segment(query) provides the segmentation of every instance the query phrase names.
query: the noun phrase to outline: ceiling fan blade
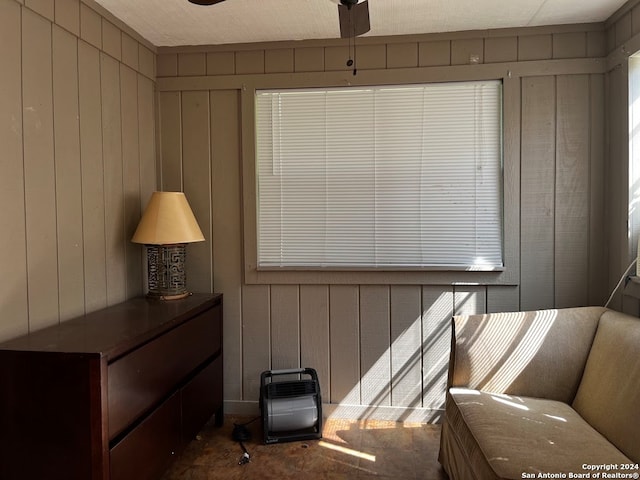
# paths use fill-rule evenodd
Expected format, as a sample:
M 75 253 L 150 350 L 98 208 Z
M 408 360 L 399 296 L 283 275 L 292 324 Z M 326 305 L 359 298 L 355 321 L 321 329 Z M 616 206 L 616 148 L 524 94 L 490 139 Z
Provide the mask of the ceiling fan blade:
M 222 2 L 226 0 L 187 0 L 191 3 L 199 5 L 206 5 L 204 6 L 213 5 Z
M 370 25 L 368 1 L 366 1 L 353 5 L 350 10 L 346 5 L 338 5 L 341 38 L 347 38 L 362 35 L 370 30 Z

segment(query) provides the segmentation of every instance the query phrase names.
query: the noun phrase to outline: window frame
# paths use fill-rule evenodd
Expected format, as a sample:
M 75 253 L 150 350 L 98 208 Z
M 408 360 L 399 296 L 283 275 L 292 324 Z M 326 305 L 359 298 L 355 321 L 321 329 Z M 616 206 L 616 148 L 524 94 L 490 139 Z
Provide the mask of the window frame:
M 258 270 L 305 267 L 309 269 L 378 269 L 393 270 L 398 268 L 496 271 L 503 269 L 503 201 L 502 80 L 465 82 L 448 82 L 360 87 L 285 89 L 264 89 L 256 92 L 256 102 L 261 113 L 256 122 L 263 134 L 258 131 L 258 171 L 259 192 L 258 207 Z M 349 168 L 343 169 L 342 155 L 346 148 L 361 168 L 355 178 L 348 180 L 351 191 L 358 187 L 369 201 L 360 205 L 362 217 L 352 213 L 331 213 L 327 204 L 341 200 L 326 193 L 328 188 L 340 196 L 345 186 L 340 179 L 354 174 Z M 476 135 L 487 141 L 483 147 L 463 147 L 449 143 L 452 164 L 440 165 L 439 157 L 433 157 L 429 145 L 445 116 L 449 125 L 445 136 L 450 133 Z M 400 143 L 416 141 L 416 154 L 424 147 L 424 156 L 411 154 L 395 157 L 399 140 L 385 128 L 386 112 L 401 116 L 405 107 L 412 110 L 411 121 L 402 124 L 406 135 Z M 348 126 L 326 128 L 335 121 L 339 123 L 343 102 L 361 106 L 366 140 L 344 134 Z M 420 184 L 404 185 L 400 196 L 394 181 L 385 182 L 386 176 L 374 181 L 382 189 L 370 191 L 374 171 L 386 171 L 395 164 L 415 173 L 424 169 L 430 172 L 425 178 L 409 174 L 408 182 L 420 178 Z M 308 223 L 308 213 L 319 214 L 320 222 L 310 224 L 317 234 L 302 239 L 303 245 L 285 240 L 294 231 L 282 227 L 282 223 Z M 288 184 L 275 165 L 280 165 L 310 187 L 293 203 L 286 201 L 281 192 Z M 457 203 L 467 200 L 466 193 L 447 188 L 434 198 L 435 184 L 423 190 L 424 183 L 467 184 L 472 204 L 462 208 Z M 302 135 L 311 134 L 311 141 L 320 141 L 320 150 L 312 152 L 299 145 L 299 137 L 293 132 L 300 123 L 307 125 Z M 404 216 L 418 204 L 422 206 L 415 211 L 417 224 L 399 226 L 395 224 L 397 215 Z M 442 216 L 465 214 L 464 220 L 438 229 L 435 220 Z M 304 221 L 294 213 L 295 207 L 311 200 L 322 209 L 315 211 L 305 210 Z M 337 228 L 337 222 L 358 223 L 364 219 L 371 230 Z M 278 156 L 281 149 L 300 148 L 312 156 L 289 155 Z M 414 237 L 422 239 L 425 232 L 424 242 L 419 241 L 406 246 L 396 243 L 398 237 Z M 360 257 L 343 256 L 343 247 L 348 251 L 357 245 L 364 247 Z M 294 121 L 279 118 L 279 107 L 291 108 Z M 482 250 L 490 257 L 483 263 L 477 262 L 479 251 L 472 244 L 487 246 Z M 313 250 L 299 249 L 305 244 L 314 244 L 318 238 L 329 240 L 328 251 L 321 240 Z M 483 216 L 489 223 L 482 228 L 476 228 L 477 216 Z M 374 214 L 373 203 L 385 212 L 394 211 L 394 215 Z M 336 134 L 339 150 L 325 143 Z M 310 196 L 313 186 L 321 185 L 320 196 Z M 281 145 L 273 134 L 281 130 L 284 134 Z M 406 188 L 413 188 L 410 202 L 405 195 Z M 486 174 L 478 175 L 479 164 L 486 167 Z M 329 180 L 316 174 L 329 171 Z M 310 110 L 316 111 L 319 116 L 308 117 Z M 443 103 L 448 98 L 456 107 Z M 283 248 L 290 253 L 282 257 Z M 398 128 L 398 124 L 392 122 L 391 128 Z M 487 179 L 478 183 L 479 176 Z
M 253 77 L 254 82 L 246 82 L 241 89 L 242 166 L 244 280 L 246 284 L 408 284 L 435 285 L 475 284 L 490 285 L 517 285 L 519 280 L 519 187 L 520 77 L 512 77 L 507 71 L 504 76 L 496 75 L 495 69 L 486 68 L 479 72 L 468 66 L 463 66 L 455 75 L 448 69 L 423 68 L 395 71 L 391 70 L 359 72 L 357 77 L 350 78 L 343 72 L 324 72 L 312 76 L 308 75 L 261 77 Z M 257 265 L 257 166 L 256 151 L 255 96 L 257 90 L 281 88 L 327 88 L 348 85 L 404 85 L 420 83 L 467 81 L 476 80 L 502 80 L 503 117 L 503 179 L 503 268 L 486 271 L 477 271 L 434 266 L 416 267 L 370 268 L 353 267 L 343 268 L 270 267 L 260 269 Z

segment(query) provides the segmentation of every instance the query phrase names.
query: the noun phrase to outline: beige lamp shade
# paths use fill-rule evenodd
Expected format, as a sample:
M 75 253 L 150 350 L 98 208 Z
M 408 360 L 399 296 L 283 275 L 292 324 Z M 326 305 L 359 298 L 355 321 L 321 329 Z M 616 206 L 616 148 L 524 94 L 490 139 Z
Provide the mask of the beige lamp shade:
M 205 239 L 183 192 L 161 192 L 155 191 L 152 195 L 131 241 L 135 243 L 150 245 L 165 245 L 197 242 L 206 240 Z

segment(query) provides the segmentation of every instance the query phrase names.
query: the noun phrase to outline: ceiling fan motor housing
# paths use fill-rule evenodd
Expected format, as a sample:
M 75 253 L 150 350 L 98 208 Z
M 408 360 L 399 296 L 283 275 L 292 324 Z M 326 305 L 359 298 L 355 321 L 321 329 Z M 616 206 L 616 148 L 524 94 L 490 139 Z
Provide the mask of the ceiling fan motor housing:
M 220 3 L 226 0 L 187 0 L 191 3 L 199 5 L 208 6 Z

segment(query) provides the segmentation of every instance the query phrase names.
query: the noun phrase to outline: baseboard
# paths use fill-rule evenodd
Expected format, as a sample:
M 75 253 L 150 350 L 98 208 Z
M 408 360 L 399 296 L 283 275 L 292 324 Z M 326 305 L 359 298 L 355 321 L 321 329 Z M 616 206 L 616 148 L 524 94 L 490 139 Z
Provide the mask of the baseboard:
M 259 402 L 255 401 L 224 400 L 224 413 L 227 415 L 250 416 L 256 416 L 261 414 L 259 406 Z
M 439 423 L 443 415 L 444 411 L 440 409 L 405 407 L 353 405 L 331 404 L 323 404 L 323 416 L 331 418 L 336 418 L 366 420 L 394 421 L 398 422 L 415 423 Z
M 403 407 L 378 406 L 354 405 L 322 404 L 323 417 L 328 418 L 336 418 L 358 420 L 368 420 L 391 421 L 414 423 L 440 423 L 444 412 L 444 409 L 438 409 Z M 258 401 L 247 401 L 225 400 L 224 405 L 225 414 L 243 416 L 256 416 L 261 414 Z

